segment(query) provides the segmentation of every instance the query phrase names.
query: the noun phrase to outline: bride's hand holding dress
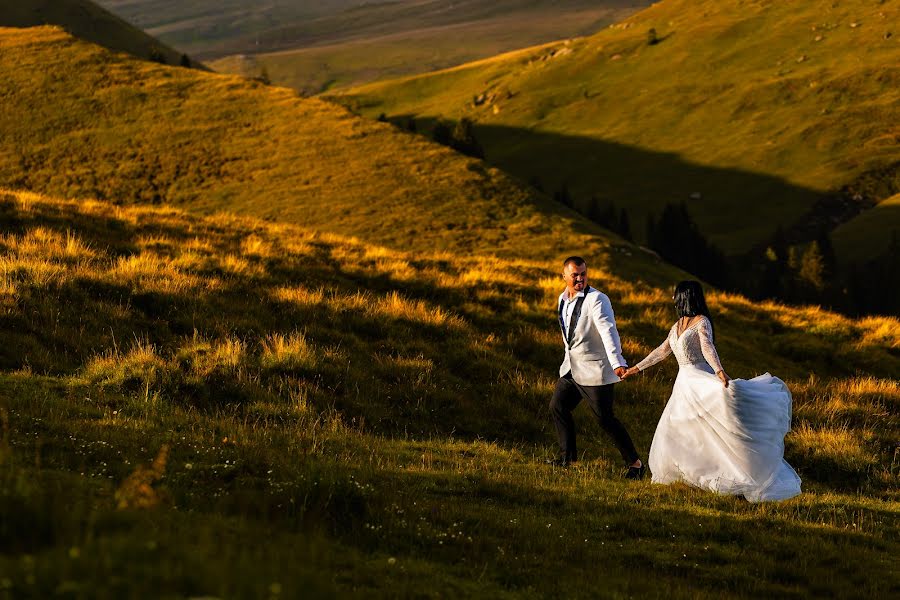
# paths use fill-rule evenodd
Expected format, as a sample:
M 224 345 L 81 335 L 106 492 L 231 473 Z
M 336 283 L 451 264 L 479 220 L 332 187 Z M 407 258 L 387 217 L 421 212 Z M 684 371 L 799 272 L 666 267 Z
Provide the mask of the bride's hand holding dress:
M 787 499 L 800 493 L 800 479 L 783 457 L 785 435 L 790 429 L 792 402 L 791 394 L 784 382 L 767 373 L 749 380 L 731 380 L 724 370 L 715 347 L 711 322 L 706 316 L 698 316 L 680 332 L 677 322 L 671 329 L 665 341 L 636 366 L 628 370 L 626 378 L 655 365 L 674 353 L 679 363 L 679 372 L 654 436 L 649 456 L 649 465 L 655 483 L 682 481 L 694 486 L 725 494 L 742 495 L 751 501 Z

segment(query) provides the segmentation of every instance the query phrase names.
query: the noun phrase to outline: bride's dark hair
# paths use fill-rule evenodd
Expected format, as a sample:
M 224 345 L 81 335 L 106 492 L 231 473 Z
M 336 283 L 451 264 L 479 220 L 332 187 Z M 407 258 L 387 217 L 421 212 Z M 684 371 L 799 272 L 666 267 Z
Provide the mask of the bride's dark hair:
M 692 280 L 678 282 L 673 296 L 677 318 L 686 317 L 693 317 L 699 315 L 707 316 L 712 326 L 712 319 L 706 303 L 702 287 L 698 281 Z

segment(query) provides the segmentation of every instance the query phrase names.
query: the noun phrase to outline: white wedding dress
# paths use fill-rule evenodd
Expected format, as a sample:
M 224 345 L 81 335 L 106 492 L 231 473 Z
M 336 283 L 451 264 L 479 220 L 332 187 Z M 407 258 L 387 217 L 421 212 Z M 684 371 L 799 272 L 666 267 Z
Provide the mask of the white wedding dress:
M 649 463 L 653 482 L 667 484 L 680 480 L 696 487 L 723 494 L 742 495 L 751 502 L 787 499 L 800 493 L 800 478 L 783 457 L 785 436 L 791 427 L 792 397 L 784 381 L 767 373 L 749 380 L 734 379 L 727 389 L 714 373 L 723 369 L 713 342 L 711 323 L 706 317 L 702 317 L 679 335 L 674 324 L 665 342 L 636 366 L 642 371 L 675 353 L 680 367 L 671 396 L 663 412 L 651 445 Z

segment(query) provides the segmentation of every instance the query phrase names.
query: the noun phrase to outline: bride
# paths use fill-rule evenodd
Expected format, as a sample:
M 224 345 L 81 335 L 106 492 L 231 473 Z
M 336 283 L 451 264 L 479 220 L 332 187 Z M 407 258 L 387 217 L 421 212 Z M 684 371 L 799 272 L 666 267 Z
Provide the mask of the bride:
M 767 373 L 749 380 L 731 380 L 723 369 L 714 345 L 714 329 L 700 284 L 695 281 L 683 281 L 676 286 L 674 298 L 678 319 L 663 343 L 623 376 L 627 378 L 654 365 L 674 353 L 679 363 L 679 372 L 670 398 L 663 412 L 651 445 L 649 463 L 653 482 L 666 484 L 678 481 L 722 494 L 741 495 L 751 502 L 787 499 L 800 493 L 800 478 L 783 457 L 785 435 L 790 429 L 792 397 L 783 381 Z

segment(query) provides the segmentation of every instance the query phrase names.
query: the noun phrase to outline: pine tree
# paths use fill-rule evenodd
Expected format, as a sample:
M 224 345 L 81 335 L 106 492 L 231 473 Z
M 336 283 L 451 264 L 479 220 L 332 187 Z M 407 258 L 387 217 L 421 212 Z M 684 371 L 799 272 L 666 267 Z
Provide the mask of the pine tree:
M 780 261 L 776 250 L 771 246 L 766 249 L 762 275 L 760 280 L 758 293 L 764 298 L 782 298 L 784 291 L 783 283 L 785 272 L 785 264 Z
M 432 139 L 437 143 L 449 146 L 452 138 L 452 132 L 448 124 L 442 121 L 438 121 L 435 125 L 432 131 Z
M 776 259 L 781 265 L 782 267 L 786 268 L 788 263 L 788 257 L 789 247 L 782 226 L 779 225 L 773 237 L 772 245 L 771 247 L 775 255 Z
M 602 205 L 600 200 L 593 196 L 590 202 L 589 217 L 596 223 L 610 230 L 617 231 L 619 225 L 615 208 L 615 204 L 611 202 L 607 204 Z
M 800 259 L 799 269 L 797 274 L 800 281 L 820 293 L 825 287 L 824 271 L 825 273 L 825 263 L 818 243 L 814 241 L 807 246 Z
M 667 204 L 658 222 L 654 222 L 652 218 L 648 218 L 648 241 L 653 249 L 668 261 L 712 283 L 722 286 L 727 285 L 728 277 L 728 266 L 724 254 L 717 248 L 709 243 L 700 232 L 690 215 L 686 203 Z
M 450 145 L 459 152 L 477 158 L 484 158 L 484 154 L 483 149 L 475 137 L 473 124 L 469 119 L 463 118 L 458 122 L 454 128 Z
M 567 184 L 563 183 L 562 187 L 558 192 L 554 193 L 554 200 L 566 206 L 571 208 L 573 205 L 572 198 L 569 192 Z
M 823 230 L 817 238 L 816 242 L 822 257 L 823 265 L 823 278 L 826 283 L 831 283 L 836 272 L 837 263 L 836 256 L 829 234 L 827 230 Z
M 630 222 L 627 211 L 623 208 L 621 211 L 620 216 L 618 222 L 618 232 L 625 240 L 629 241 L 633 241 L 633 237 L 631 231 Z
M 646 222 L 646 242 L 648 247 L 655 249 L 659 243 L 657 233 L 657 225 L 655 220 L 653 214 L 648 214 Z
M 162 64 L 168 64 L 164 53 L 158 47 L 153 47 L 149 52 L 149 59 L 154 62 Z

